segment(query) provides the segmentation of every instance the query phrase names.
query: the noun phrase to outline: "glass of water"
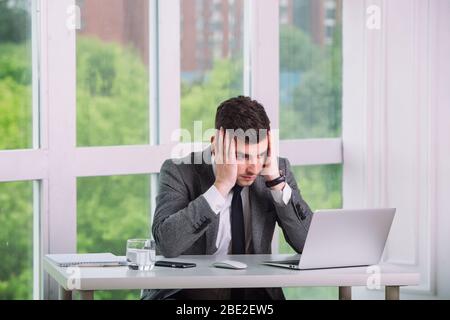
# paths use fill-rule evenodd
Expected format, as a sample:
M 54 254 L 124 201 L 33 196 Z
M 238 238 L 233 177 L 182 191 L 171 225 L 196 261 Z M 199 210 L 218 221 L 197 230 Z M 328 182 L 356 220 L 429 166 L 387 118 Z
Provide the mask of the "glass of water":
M 156 259 L 156 242 L 152 239 L 127 239 L 127 245 L 126 256 L 128 264 L 130 268 L 145 271 L 152 270 L 154 267 Z

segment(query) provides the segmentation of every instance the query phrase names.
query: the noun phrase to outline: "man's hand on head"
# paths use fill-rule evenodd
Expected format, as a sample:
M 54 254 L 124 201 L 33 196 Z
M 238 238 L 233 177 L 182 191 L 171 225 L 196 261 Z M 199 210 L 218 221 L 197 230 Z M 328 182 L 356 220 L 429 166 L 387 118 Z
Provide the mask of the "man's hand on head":
M 278 160 L 278 154 L 276 146 L 277 146 L 273 135 L 270 130 L 267 132 L 268 140 L 267 157 L 266 157 L 261 174 L 264 176 L 266 181 L 271 181 L 281 176 L 280 175 Z M 273 190 L 283 190 L 285 183 L 283 182 L 271 188 Z
M 214 147 L 216 171 L 216 179 L 214 185 L 223 196 L 226 197 L 236 183 L 237 177 L 236 145 L 234 135 L 226 131 L 222 127 L 216 134 L 214 141 Z

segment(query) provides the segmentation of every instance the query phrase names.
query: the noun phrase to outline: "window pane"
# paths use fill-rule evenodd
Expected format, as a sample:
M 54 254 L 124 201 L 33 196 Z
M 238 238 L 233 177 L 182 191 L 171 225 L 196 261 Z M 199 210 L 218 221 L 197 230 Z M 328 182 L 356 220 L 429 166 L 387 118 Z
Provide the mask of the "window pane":
M 32 147 L 32 60 L 31 37 L 31 6 L 29 1 L 23 0 L 10 1 L 0 0 L 0 149 L 24 149 Z
M 342 0 L 286 0 L 280 2 L 280 138 L 285 139 L 338 137 L 341 135 L 342 64 Z
M 209 141 L 209 137 L 193 137 L 193 131 L 194 121 L 202 121 L 202 134 L 206 129 L 213 128 L 216 108 L 223 101 L 229 98 L 243 93 L 243 0 L 182 0 L 181 5 L 181 128 L 191 131 L 191 141 Z
M 320 209 L 342 208 L 342 165 L 323 165 L 321 166 L 315 166 L 293 167 L 293 172 L 295 176 L 303 197 L 313 211 Z M 287 299 L 337 299 L 339 290 L 335 287 L 304 287 L 302 288 L 284 288 L 283 290 Z M 281 229 L 280 232 L 279 253 L 296 253 L 287 243 L 284 238 Z
M 149 59 L 149 0 L 77 0 L 81 15 L 81 28 L 77 33 L 77 146 L 94 146 L 147 144 L 149 140 L 149 73 L 148 69 Z
M 131 175 L 126 176 L 96 177 L 78 178 L 77 185 L 77 228 L 78 232 L 77 239 L 77 247 L 79 253 L 110 252 L 114 254 L 124 256 L 126 252 L 126 240 L 133 238 L 148 238 L 150 234 L 150 175 Z M 96 293 L 95 299 L 138 299 L 140 291 L 109 291 Z
M 0 183 L 0 257 L 2 257 L 0 265 L 0 300 L 21 299 L 33 299 L 33 182 L 12 182 L 10 183 Z

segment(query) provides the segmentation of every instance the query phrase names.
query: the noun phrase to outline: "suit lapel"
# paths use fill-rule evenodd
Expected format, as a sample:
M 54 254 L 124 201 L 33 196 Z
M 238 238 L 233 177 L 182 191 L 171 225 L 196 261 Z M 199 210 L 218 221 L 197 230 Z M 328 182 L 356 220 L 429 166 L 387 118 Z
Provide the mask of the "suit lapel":
M 250 186 L 249 191 L 249 196 L 251 211 L 252 237 L 252 241 L 253 245 L 254 253 L 260 253 L 263 251 L 261 246 L 265 220 L 266 217 L 263 215 L 267 214 L 267 208 L 265 208 L 266 200 L 264 193 L 266 192 L 266 188 L 264 184 L 264 177 L 258 177 L 254 183 Z
M 198 196 L 203 194 L 213 185 L 215 181 L 215 177 L 213 169 L 211 162 L 211 147 L 207 147 L 203 152 L 194 154 L 195 159 L 195 163 L 202 163 L 194 165 L 197 171 L 200 186 Z M 218 232 L 219 223 L 219 219 L 215 219 L 217 220 L 212 221 L 205 233 L 206 249 L 206 254 L 209 255 L 213 254 L 217 249 L 216 244 L 215 246 Z M 198 159 L 201 155 L 202 159 Z

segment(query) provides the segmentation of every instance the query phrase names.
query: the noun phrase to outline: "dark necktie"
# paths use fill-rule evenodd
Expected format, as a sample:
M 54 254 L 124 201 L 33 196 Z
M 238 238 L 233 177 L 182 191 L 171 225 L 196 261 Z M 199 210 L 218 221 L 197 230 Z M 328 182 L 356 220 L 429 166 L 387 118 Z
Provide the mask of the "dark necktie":
M 245 232 L 244 225 L 243 208 L 241 195 L 242 187 L 236 184 L 233 190 L 233 195 L 231 205 L 231 230 L 232 250 L 232 254 L 245 254 Z
M 245 234 L 243 212 L 243 208 L 241 195 L 242 187 L 236 184 L 233 190 L 233 195 L 231 205 L 231 213 L 230 217 L 231 221 L 231 235 L 232 247 L 231 254 L 245 254 Z M 231 300 L 235 300 L 239 301 L 245 299 L 245 288 L 231 288 Z

